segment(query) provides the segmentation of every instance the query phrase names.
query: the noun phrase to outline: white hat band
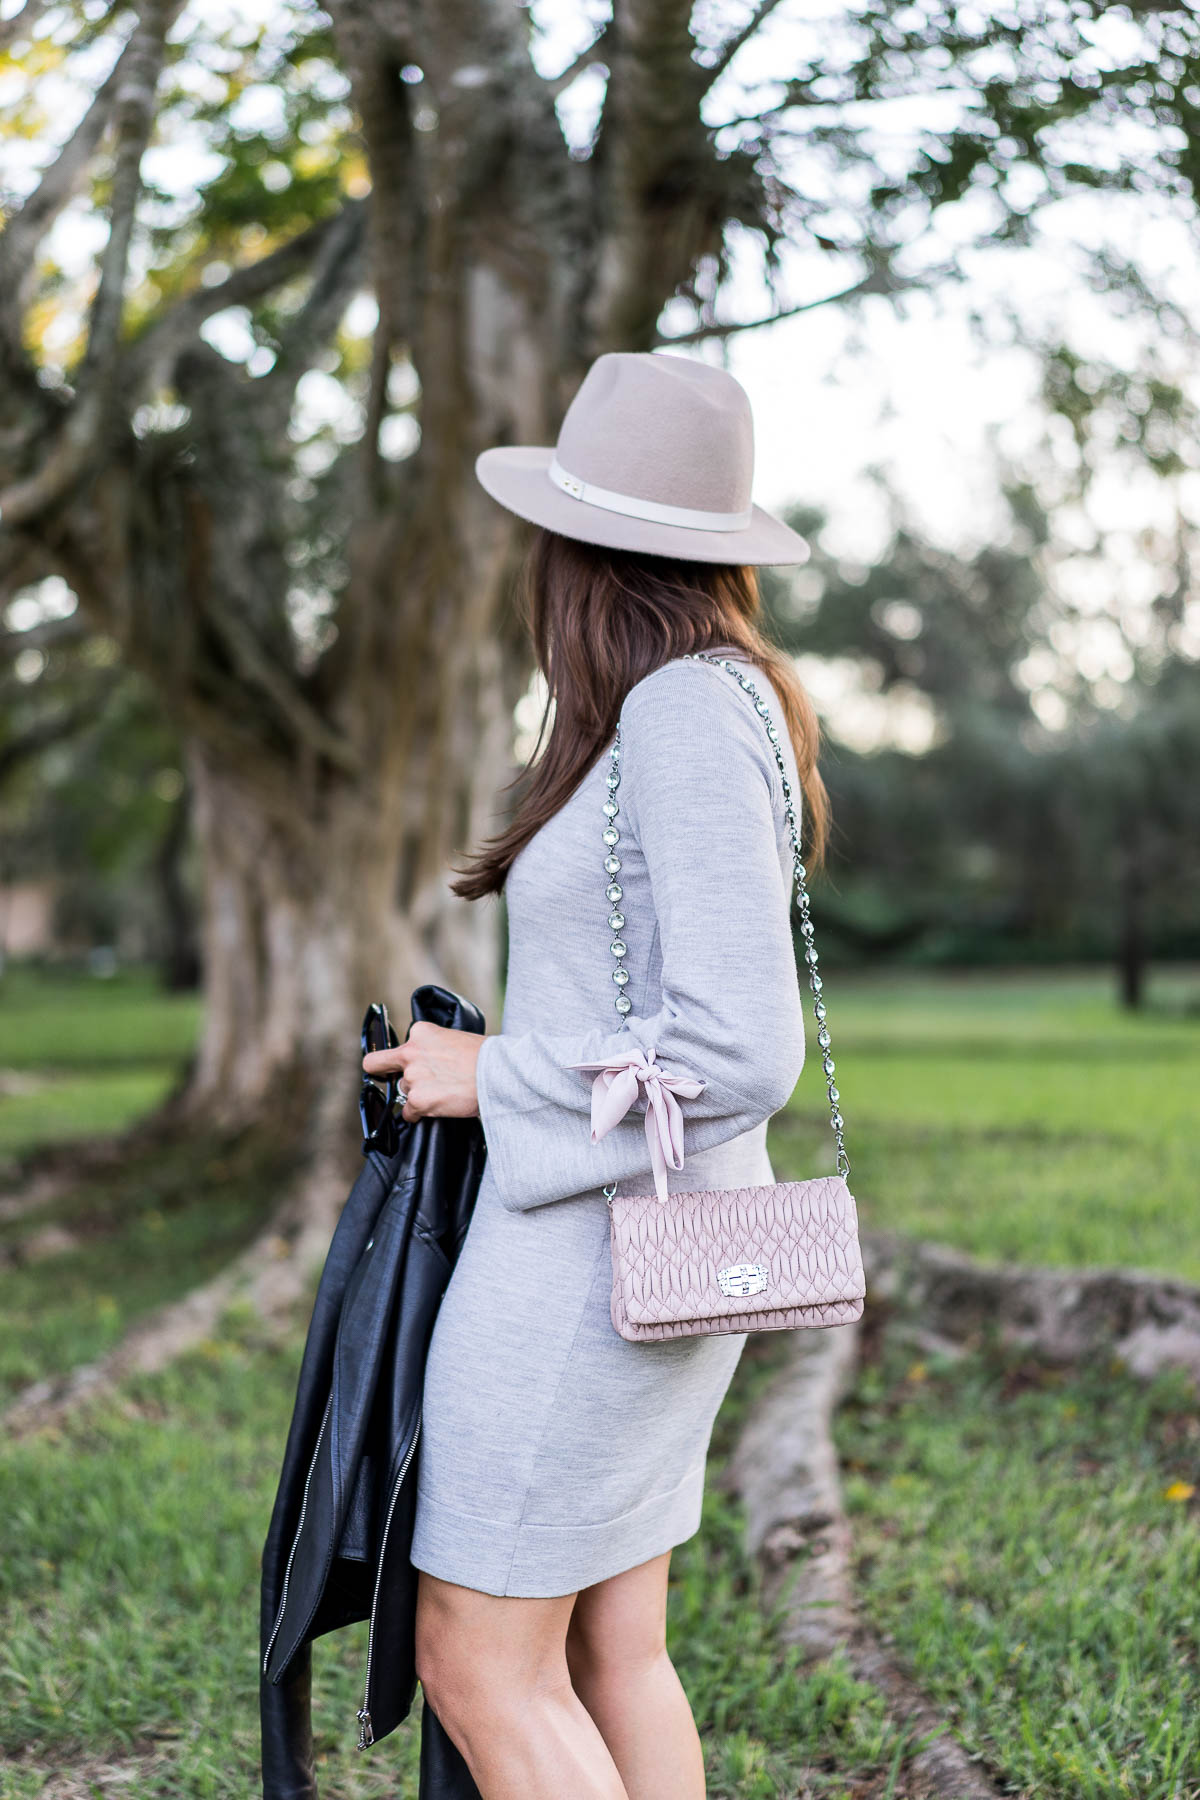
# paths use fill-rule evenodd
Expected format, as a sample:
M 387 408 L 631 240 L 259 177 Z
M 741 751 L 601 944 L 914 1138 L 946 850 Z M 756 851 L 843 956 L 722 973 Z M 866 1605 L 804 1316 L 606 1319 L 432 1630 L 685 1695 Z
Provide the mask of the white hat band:
M 735 513 L 722 513 L 671 506 L 612 491 L 581 480 L 566 471 L 554 456 L 548 470 L 549 478 L 561 491 L 581 501 L 608 511 L 659 524 L 718 532 L 744 530 L 753 523 L 753 508 Z

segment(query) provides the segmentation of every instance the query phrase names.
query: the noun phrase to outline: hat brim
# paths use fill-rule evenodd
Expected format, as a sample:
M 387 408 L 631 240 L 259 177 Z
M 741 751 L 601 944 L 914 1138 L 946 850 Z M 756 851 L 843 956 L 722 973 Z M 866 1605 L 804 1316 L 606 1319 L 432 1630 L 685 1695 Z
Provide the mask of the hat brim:
M 781 565 L 805 563 L 812 554 L 807 539 L 755 504 L 750 525 L 735 531 L 711 531 L 633 518 L 569 496 L 552 482 L 548 472 L 555 451 L 551 447 L 501 446 L 482 451 L 474 464 L 478 481 L 492 498 L 521 518 L 570 538 L 604 547 L 689 560 L 735 565 Z

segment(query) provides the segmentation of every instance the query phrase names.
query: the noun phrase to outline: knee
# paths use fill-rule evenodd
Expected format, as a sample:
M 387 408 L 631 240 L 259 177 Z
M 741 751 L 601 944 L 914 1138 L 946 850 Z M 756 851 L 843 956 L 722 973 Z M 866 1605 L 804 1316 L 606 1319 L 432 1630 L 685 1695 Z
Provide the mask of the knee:
M 568 1632 L 567 1655 L 572 1681 L 577 1691 L 599 1692 L 639 1685 L 672 1668 L 666 1647 L 665 1630 L 643 1629 L 632 1633 L 581 1628 Z
M 416 1669 L 427 1703 L 460 1747 L 480 1732 L 502 1730 L 510 1717 L 519 1713 L 532 1697 L 555 1688 L 554 1675 L 537 1660 L 532 1665 L 495 1630 L 482 1627 L 478 1621 L 457 1617 L 453 1611 L 428 1610 L 418 1613 L 415 1645 Z M 565 1690 L 570 1682 L 564 1662 L 561 1685 Z
M 459 1742 L 466 1726 L 488 1708 L 491 1686 L 487 1659 L 476 1644 L 468 1654 L 462 1633 L 456 1631 L 452 1621 L 444 1619 L 418 1619 L 415 1644 L 416 1670 L 427 1703 L 450 1734 Z

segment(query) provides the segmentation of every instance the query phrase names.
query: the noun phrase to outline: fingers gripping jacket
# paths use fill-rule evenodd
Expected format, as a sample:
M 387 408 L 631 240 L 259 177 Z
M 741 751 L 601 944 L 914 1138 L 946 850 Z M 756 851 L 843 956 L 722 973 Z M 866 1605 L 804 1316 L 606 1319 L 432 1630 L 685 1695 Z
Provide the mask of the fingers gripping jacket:
M 851 1322 L 862 1314 L 865 1290 L 855 1202 L 845 1179 L 849 1171 L 829 1034 L 794 808 L 776 729 L 756 688 L 731 662 L 696 652 L 693 657 L 725 669 L 751 697 L 773 747 L 782 780 L 793 851 L 796 895 L 836 1145 L 837 1174 L 804 1181 L 668 1193 L 665 1170 L 683 1167 L 683 1116 L 676 1096 L 695 1097 L 707 1084 L 696 1074 L 663 1070 L 640 1045 L 609 1061 L 567 1065 L 593 1074 L 592 1142 L 613 1127 L 644 1088 L 655 1194 L 616 1196 L 615 1183 L 604 1189 L 609 1206 L 613 1278 L 611 1317 L 616 1332 L 630 1341 L 653 1341 L 693 1335 L 820 1327 Z M 617 790 L 621 741 L 619 725 L 611 756 L 603 835 L 616 989 L 615 1008 L 623 1020 L 632 1009 L 627 995 L 621 900 Z

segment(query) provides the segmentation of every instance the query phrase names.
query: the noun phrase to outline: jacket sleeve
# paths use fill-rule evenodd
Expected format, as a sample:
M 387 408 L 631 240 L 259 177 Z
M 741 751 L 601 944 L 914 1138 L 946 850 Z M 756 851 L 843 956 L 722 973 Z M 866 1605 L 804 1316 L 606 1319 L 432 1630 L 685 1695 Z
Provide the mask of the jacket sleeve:
M 563 1033 L 541 1030 L 487 1037 L 477 1061 L 479 1110 L 498 1196 L 509 1211 L 523 1211 L 633 1177 L 648 1179 L 652 1168 L 642 1098 L 594 1144 L 591 1140 L 591 1078 L 568 1065 L 653 1048 L 664 1070 L 697 1077 L 706 1084 L 698 1096 L 682 1099 L 684 1168 L 689 1155 L 735 1138 L 770 1116 L 790 1098 L 804 1061 L 804 1029 L 787 891 L 779 862 L 775 802 L 778 771 L 766 730 L 726 672 L 701 663 L 671 663 L 634 686 L 623 705 L 618 855 L 635 839 L 645 860 L 662 952 L 661 1006 L 649 1013 L 612 1014 L 613 1027 Z M 655 928 L 653 922 L 628 916 L 626 936 Z M 597 956 L 606 952 L 603 918 L 596 920 Z M 597 819 L 597 871 L 603 853 Z

